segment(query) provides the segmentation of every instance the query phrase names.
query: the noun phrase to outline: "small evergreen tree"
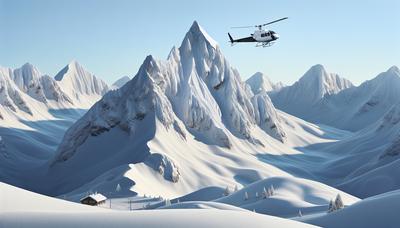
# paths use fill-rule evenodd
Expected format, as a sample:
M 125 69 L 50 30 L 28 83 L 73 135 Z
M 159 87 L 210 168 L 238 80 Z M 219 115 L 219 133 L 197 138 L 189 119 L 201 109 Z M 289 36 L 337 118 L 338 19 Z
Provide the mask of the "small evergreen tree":
M 332 212 L 337 210 L 336 205 L 333 201 L 334 200 L 330 200 L 330 202 L 328 208 L 328 213 Z
M 268 192 L 265 188 L 264 186 L 262 194 L 263 196 L 263 198 L 265 198 L 269 197 L 269 193 Z
M 170 206 L 171 205 L 171 201 L 168 199 L 166 199 L 165 202 L 165 206 Z
M 327 209 L 328 213 L 331 212 L 332 212 L 333 205 L 333 201 L 331 199 L 328 206 L 328 211 Z
M 336 209 L 337 210 L 344 208 L 344 205 L 340 194 L 337 194 L 335 201 L 335 204 L 334 202 Z
M 259 195 L 257 191 L 255 194 L 256 199 L 257 198 L 259 198 Z
M 302 217 L 302 213 L 300 209 L 298 212 L 298 216 L 301 217 Z
M 225 196 L 227 196 L 231 194 L 231 192 L 228 186 L 227 186 L 223 194 Z
M 116 192 L 120 192 L 121 191 L 121 187 L 120 184 L 117 184 L 116 188 Z
M 238 191 L 238 187 L 239 186 L 235 185 L 234 190 L 234 192 L 237 192 Z
M 270 196 L 274 195 L 275 190 L 274 189 L 273 185 L 271 185 L 269 189 L 270 192 Z
M 248 200 L 249 197 L 247 191 L 244 193 L 244 200 Z

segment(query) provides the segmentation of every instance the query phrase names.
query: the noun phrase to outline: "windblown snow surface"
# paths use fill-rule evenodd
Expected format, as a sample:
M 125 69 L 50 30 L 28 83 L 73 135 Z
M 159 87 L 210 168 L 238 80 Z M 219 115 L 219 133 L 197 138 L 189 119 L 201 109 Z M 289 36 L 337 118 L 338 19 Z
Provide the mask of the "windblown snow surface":
M 249 211 L 241 210 L 192 209 L 171 210 L 127 211 L 118 211 L 96 207 L 86 206 L 62 200 L 40 195 L 5 184 L 0 183 L 0 226 L 9 228 L 16 227 L 33 227 L 37 228 L 56 227 L 261 227 L 270 226 L 274 227 L 278 226 L 291 227 L 315 227 L 315 226 L 277 217 L 261 215 Z
M 219 46 L 195 21 L 178 48 L 174 47 L 166 60 L 159 60 L 150 55 L 146 57 L 137 73 L 132 79 L 122 78 L 111 88 L 74 61 L 61 70 L 54 78 L 41 74 L 32 64 L 26 64 L 19 69 L 0 68 L 0 181 L 58 198 L 51 198 L 1 184 L 1 225 L 8 227 L 44 227 L 48 226 L 83 227 L 116 226 L 165 227 L 248 227 L 300 227 L 308 225 L 289 220 L 299 220 L 325 227 L 374 227 L 372 220 L 384 221 L 386 210 L 397 209 L 398 193 L 385 193 L 400 188 L 397 176 L 400 142 L 399 69 L 394 67 L 357 87 L 335 74 L 327 73 L 322 65 L 313 66 L 295 85 L 285 87 L 271 82 L 264 74 L 258 73 L 243 83 L 237 70 L 226 60 Z M 76 204 L 83 197 L 95 191 L 109 198 L 101 207 L 88 207 Z M 327 214 L 329 204 L 339 194 L 346 208 Z M 386 228 L 400 221 L 391 215 L 384 223 Z M 376 207 L 372 216 L 363 216 Z M 352 217 L 363 222 L 353 222 Z

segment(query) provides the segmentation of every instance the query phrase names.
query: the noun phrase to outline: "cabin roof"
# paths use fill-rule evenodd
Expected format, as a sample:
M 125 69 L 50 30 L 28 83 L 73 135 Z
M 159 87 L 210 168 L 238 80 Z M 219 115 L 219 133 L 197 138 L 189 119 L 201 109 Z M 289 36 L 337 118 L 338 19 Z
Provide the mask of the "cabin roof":
M 86 196 L 79 200 L 81 201 L 87 198 L 91 198 L 97 202 L 105 201 L 107 198 L 103 195 L 99 193 L 94 193 L 96 194 L 91 194 L 87 196 Z

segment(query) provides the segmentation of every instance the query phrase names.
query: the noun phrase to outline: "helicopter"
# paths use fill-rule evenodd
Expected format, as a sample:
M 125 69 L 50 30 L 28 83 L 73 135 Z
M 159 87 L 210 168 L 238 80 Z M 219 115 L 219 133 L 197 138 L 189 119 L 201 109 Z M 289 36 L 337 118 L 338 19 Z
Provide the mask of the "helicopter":
M 254 27 L 258 28 L 251 36 L 243 38 L 237 39 L 233 39 L 229 32 L 228 34 L 232 47 L 235 43 L 256 42 L 256 47 L 267 47 L 272 46 L 277 39 L 279 39 L 279 35 L 275 32 L 271 30 L 264 30 L 263 27 L 280 21 L 288 19 L 288 17 L 285 17 L 280 19 L 269 22 L 265 24 L 251 26 L 230 27 L 235 29 L 240 28 L 250 28 Z

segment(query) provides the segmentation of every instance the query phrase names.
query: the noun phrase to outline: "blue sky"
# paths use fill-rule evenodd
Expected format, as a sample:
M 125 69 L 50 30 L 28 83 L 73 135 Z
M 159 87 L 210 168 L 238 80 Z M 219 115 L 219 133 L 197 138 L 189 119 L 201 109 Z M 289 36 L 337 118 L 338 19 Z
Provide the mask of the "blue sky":
M 293 83 L 311 66 L 318 63 L 325 65 L 328 71 L 336 72 L 357 84 L 372 77 L 393 65 L 400 66 L 400 1 L 394 0 L 374 1 L 370 0 L 338 1 L 309 0 L 297 1 L 292 0 L 260 1 L 251 0 L 243 1 L 189 1 L 169 0 L 165 1 L 79 0 L 0 0 L 0 65 L 15 68 L 27 62 L 34 64 L 42 72 L 53 76 L 74 58 L 86 68 L 109 83 L 124 75 L 134 76 L 145 57 L 149 54 L 164 60 L 174 45 L 179 46 L 186 32 L 195 19 L 219 43 L 223 52 L 232 65 L 238 69 L 244 80 L 257 71 L 265 72 L 274 81 L 282 81 L 288 84 Z M 244 44 L 231 47 L 228 42 L 227 31 L 235 37 L 248 36 L 253 29 L 232 30 L 230 26 L 252 25 L 269 21 L 286 16 L 290 19 L 273 25 L 269 28 L 280 34 L 281 38 L 275 45 L 269 48 L 256 48 L 251 44 Z

